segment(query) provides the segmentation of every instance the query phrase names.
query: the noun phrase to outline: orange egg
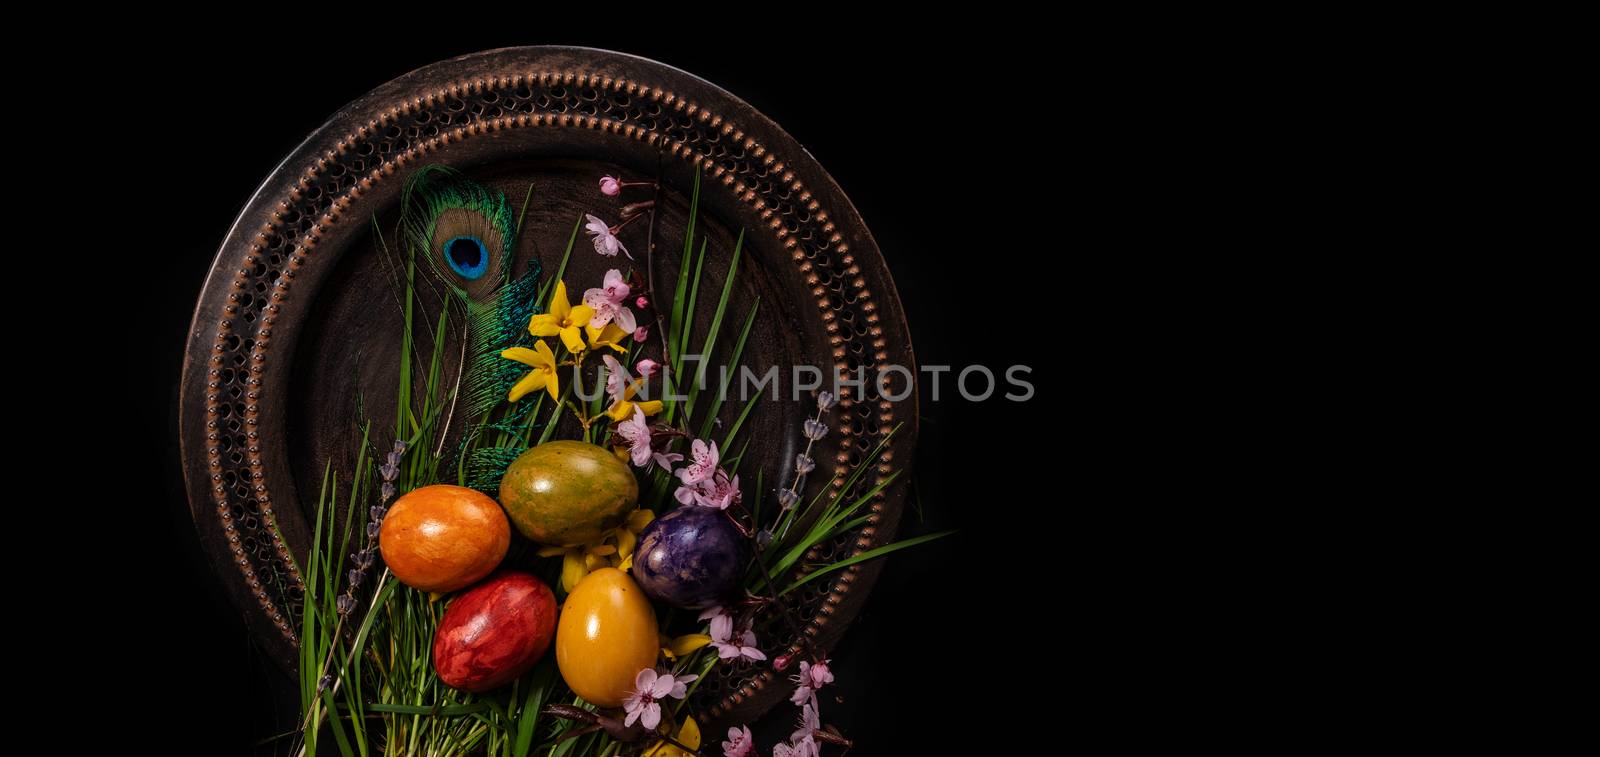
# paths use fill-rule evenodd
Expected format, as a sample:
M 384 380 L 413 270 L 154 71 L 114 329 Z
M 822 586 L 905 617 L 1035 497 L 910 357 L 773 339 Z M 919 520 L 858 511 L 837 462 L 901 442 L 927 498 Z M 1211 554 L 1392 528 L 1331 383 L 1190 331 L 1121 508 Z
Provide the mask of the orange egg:
M 589 574 L 574 587 L 561 609 L 555 641 L 558 668 L 567 685 L 587 702 L 604 707 L 619 707 L 635 684 L 635 678 L 641 669 L 655 665 L 659 648 L 659 631 L 653 609 L 641 590 L 628 575 L 614 568 L 603 568 Z
M 420 591 L 447 592 L 466 587 L 492 572 L 506 555 L 510 540 L 510 526 L 504 512 L 492 498 L 475 490 L 451 485 L 433 485 L 417 489 L 399 498 L 389 509 L 380 529 L 380 549 L 385 562 L 399 581 Z

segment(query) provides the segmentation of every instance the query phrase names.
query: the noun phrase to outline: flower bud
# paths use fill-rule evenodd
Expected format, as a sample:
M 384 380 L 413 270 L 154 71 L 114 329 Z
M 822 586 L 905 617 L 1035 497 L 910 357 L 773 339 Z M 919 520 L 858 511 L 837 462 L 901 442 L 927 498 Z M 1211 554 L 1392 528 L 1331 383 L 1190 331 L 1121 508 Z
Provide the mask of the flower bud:
M 608 175 L 602 177 L 599 183 L 602 194 L 608 196 L 615 196 L 619 194 L 620 190 L 620 182 L 614 177 Z

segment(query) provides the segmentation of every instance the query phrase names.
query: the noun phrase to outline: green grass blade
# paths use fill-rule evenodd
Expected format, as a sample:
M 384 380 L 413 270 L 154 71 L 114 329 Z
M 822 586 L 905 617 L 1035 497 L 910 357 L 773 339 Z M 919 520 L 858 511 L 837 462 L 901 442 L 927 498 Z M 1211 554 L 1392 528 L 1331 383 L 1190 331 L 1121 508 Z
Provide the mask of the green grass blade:
M 430 706 L 408 705 L 380 703 L 366 705 L 367 711 L 382 713 L 416 715 L 448 717 L 464 716 L 488 711 L 490 707 L 485 701 L 472 704 L 443 706 L 438 705 Z
M 529 692 L 516 721 L 516 731 L 512 751 L 513 757 L 527 757 L 531 750 L 539 721 L 540 711 L 552 687 L 554 668 L 547 659 L 535 672 L 528 681 Z
M 947 530 L 910 539 L 883 546 L 837 562 L 807 575 L 779 593 L 779 596 L 783 596 L 798 587 L 818 577 L 849 566 L 889 554 L 889 553 L 937 539 L 954 532 Z
M 327 721 L 333 734 L 340 753 L 344 757 L 355 757 L 354 751 L 346 734 L 342 719 L 338 716 L 332 692 L 325 690 L 322 695 L 322 700 L 329 713 Z
M 569 381 L 562 391 L 561 397 L 552 410 L 551 416 L 547 421 L 538 441 L 539 445 L 551 439 L 557 427 L 564 408 L 573 390 L 573 382 Z
M 854 499 L 850 505 L 841 509 L 831 507 L 823 512 L 798 542 L 782 554 L 778 562 L 772 566 L 769 572 L 776 580 L 787 572 L 813 545 L 834 535 L 838 532 L 836 527 L 839 522 L 882 491 L 898 477 L 900 471 L 895 471 L 865 493 Z
M 697 168 L 694 178 L 683 251 L 672 306 L 669 333 L 666 337 L 666 343 L 677 345 L 685 342 L 685 314 L 692 314 L 692 310 L 686 308 L 686 299 L 691 276 L 690 269 L 700 193 L 700 172 Z M 681 371 L 682 364 L 681 349 L 674 349 L 672 372 Z
M 693 272 L 689 279 L 689 286 L 688 299 L 683 322 L 679 335 L 679 342 L 676 357 L 679 371 L 681 372 L 692 333 L 693 317 L 697 301 L 700 282 L 703 273 L 705 259 L 708 248 L 708 240 L 702 239 Z M 699 362 L 703 365 L 703 360 Z
M 750 443 L 750 439 L 746 438 L 738 451 L 731 454 L 722 465 L 727 469 L 729 474 L 736 477 Z
M 583 226 L 584 220 L 581 215 L 572 229 L 563 257 L 555 273 L 554 277 L 545 281 L 538 290 L 537 301 L 543 305 L 541 312 L 549 312 L 549 299 L 553 292 L 554 284 L 562 280 L 565 270 L 570 259 L 577 235 Z
M 318 573 L 320 565 L 319 555 L 323 552 L 321 541 L 321 532 L 332 475 L 331 459 L 326 465 L 318 502 L 312 547 L 309 556 L 309 569 L 306 573 L 306 586 L 303 597 L 303 617 L 301 633 L 300 662 L 301 708 L 303 712 L 309 710 L 312 705 L 319 673 L 318 643 L 316 635 L 317 602 L 321 599 L 321 592 L 317 589 Z
M 758 469 L 755 491 L 755 497 L 751 507 L 752 521 L 758 529 L 761 523 L 762 504 L 765 500 L 764 469 Z
M 603 407 L 602 403 L 606 401 L 606 395 L 604 388 L 610 371 L 603 362 L 597 368 L 597 386 L 601 388 L 590 401 L 587 413 L 590 418 L 596 418 L 602 411 Z M 580 380 L 575 377 L 574 381 Z
M 712 321 L 699 353 L 700 359 L 696 367 L 696 379 L 691 383 L 684 417 L 687 422 L 696 407 L 698 394 L 705 383 L 705 374 L 716 345 L 741 258 L 744 234 L 741 230 L 732 255 L 730 266 L 722 287 Z M 708 418 L 705 422 L 710 423 L 712 419 Z
M 413 343 L 413 325 L 415 306 L 415 275 L 416 269 L 415 250 L 407 243 L 407 263 L 403 315 L 403 327 L 399 360 L 399 387 L 397 393 L 397 408 L 395 434 L 397 439 L 405 437 L 406 420 L 410 418 L 411 404 L 411 370 Z
M 527 208 L 534 190 L 534 185 L 530 182 L 523 201 L 518 213 L 517 221 L 514 226 L 513 236 L 511 240 L 506 241 L 505 248 L 513 248 L 515 244 L 515 240 L 519 239 L 523 224 L 526 218 L 526 214 Z
M 760 306 L 760 301 L 758 297 L 746 319 L 729 360 L 726 364 L 727 374 L 723 376 L 716 393 L 699 429 L 699 438 L 708 438 L 727 395 L 729 387 L 740 367 L 743 352 Z M 726 445 L 733 435 L 731 433 L 723 440 L 722 447 Z
M 737 417 L 720 443 L 719 448 L 727 448 L 738 434 L 751 412 L 767 392 L 764 386 L 761 392 L 747 400 L 744 408 Z

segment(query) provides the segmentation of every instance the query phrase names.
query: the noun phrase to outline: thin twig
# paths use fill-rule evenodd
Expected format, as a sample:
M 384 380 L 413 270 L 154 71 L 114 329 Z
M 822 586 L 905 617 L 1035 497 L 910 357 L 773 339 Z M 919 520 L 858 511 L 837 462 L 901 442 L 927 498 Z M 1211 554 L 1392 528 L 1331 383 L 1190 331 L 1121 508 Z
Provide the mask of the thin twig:
M 664 382 L 671 370 L 672 360 L 668 337 L 661 305 L 661 292 L 656 286 L 654 259 L 656 240 L 657 215 L 662 195 L 664 152 L 658 152 L 658 168 L 655 186 L 655 200 L 650 210 L 647 231 L 647 245 L 645 255 L 645 261 L 647 284 L 652 300 L 651 306 L 656 316 L 658 337 L 661 341 L 663 358 L 661 369 Z

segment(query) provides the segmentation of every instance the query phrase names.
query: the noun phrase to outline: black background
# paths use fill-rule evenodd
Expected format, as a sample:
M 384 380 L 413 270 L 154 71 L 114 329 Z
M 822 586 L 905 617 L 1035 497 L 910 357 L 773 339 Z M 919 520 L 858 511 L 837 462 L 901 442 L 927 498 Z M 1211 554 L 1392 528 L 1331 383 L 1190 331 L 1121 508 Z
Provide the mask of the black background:
M 1045 704 L 1022 692 L 1070 674 L 1065 638 L 1075 600 L 1066 517 L 1071 462 L 1064 441 L 1073 419 L 1060 392 L 1086 326 L 1073 309 L 1074 292 L 1086 284 L 1065 274 L 1075 220 L 1085 215 L 1080 172 L 1105 148 L 1073 138 L 1082 88 L 1064 85 L 1062 61 L 1035 45 L 1018 45 L 974 63 L 934 39 L 886 45 L 875 37 L 767 38 L 730 54 L 724 44 L 622 38 L 608 33 L 508 37 L 472 33 L 451 44 L 352 45 L 287 34 L 258 42 L 187 40 L 181 45 L 152 44 L 127 61 L 117 106 L 130 117 L 123 144 L 96 144 L 127 162 L 119 175 L 158 187 L 149 200 L 134 199 L 147 244 L 129 282 L 143 293 L 118 330 L 119 349 L 135 360 L 139 417 L 124 453 L 143 477 L 113 540 L 139 546 L 140 591 L 129 600 L 115 643 L 138 661 L 128 675 L 173 689 L 172 697 L 131 697 L 124 710 L 140 727 L 217 754 L 248 754 L 256 741 L 293 728 L 292 700 L 281 699 L 287 680 L 255 651 L 194 538 L 179 475 L 175 404 L 184 337 L 204 275 L 229 225 L 259 183 L 296 144 L 343 104 L 391 78 L 431 62 L 483 49 L 520 44 L 577 44 L 621 50 L 674 65 L 716 83 L 767 114 L 810 150 L 853 200 L 892 269 L 921 365 L 1033 365 L 1034 400 L 965 403 L 945 386 L 945 402 L 924 402 L 912 491 L 922 513 L 907 510 L 901 537 L 954 527 L 956 535 L 893 556 L 862 613 L 834 655 L 839 684 L 824 698 L 823 717 L 857 741 L 856 755 L 891 754 L 979 741 L 1003 752 L 1061 724 L 1025 726 Z M 782 705 L 762 725 L 763 745 L 786 733 L 792 708 Z M 129 250 L 96 250 L 113 262 Z

